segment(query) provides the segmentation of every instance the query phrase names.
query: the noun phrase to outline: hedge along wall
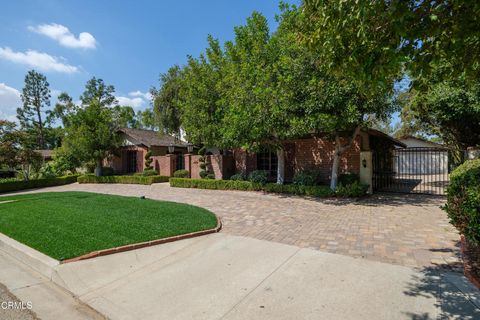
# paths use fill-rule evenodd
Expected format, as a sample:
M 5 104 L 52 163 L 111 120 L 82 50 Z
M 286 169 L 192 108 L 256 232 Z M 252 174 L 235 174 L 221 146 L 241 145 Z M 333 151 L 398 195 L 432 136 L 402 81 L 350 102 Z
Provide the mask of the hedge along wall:
M 87 183 L 107 183 L 130 184 L 135 184 L 150 185 L 154 183 L 160 183 L 169 181 L 169 177 L 165 176 L 103 176 L 99 177 L 92 175 L 86 175 L 78 177 L 78 182 L 82 184 Z
M 29 189 L 47 187 L 63 185 L 69 184 L 77 182 L 78 175 L 70 175 L 72 176 L 67 176 L 54 178 L 40 179 L 25 181 L 11 181 L 3 183 L 0 183 L 0 193 L 24 190 Z
M 280 193 L 318 197 L 331 197 L 336 194 L 327 186 L 316 186 L 286 185 L 281 185 L 273 183 L 261 184 L 248 181 L 228 180 L 193 179 L 183 178 L 170 178 L 170 184 L 172 187 L 191 188 L 227 190 L 259 191 L 276 193 Z

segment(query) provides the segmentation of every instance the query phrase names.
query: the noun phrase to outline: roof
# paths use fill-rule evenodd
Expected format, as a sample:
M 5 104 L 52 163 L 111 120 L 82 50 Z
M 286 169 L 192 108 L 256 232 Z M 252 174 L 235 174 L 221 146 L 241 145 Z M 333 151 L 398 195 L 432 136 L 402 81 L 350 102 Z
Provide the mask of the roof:
M 404 148 L 408 147 L 407 146 L 406 144 L 381 131 L 374 129 L 368 129 L 364 131 L 366 132 L 370 135 L 380 137 L 391 141 L 394 145 Z
M 430 144 L 431 145 L 440 148 L 446 148 L 446 146 L 442 144 L 434 142 L 421 138 L 410 135 L 406 135 L 399 138 L 400 141 L 409 139 L 414 140 L 415 140 Z
M 123 133 L 132 139 L 135 144 L 140 144 L 148 147 L 157 146 L 163 146 L 168 147 L 169 145 L 173 145 L 177 147 L 186 147 L 188 143 L 169 135 L 159 133 L 161 132 L 150 130 L 137 129 L 129 128 L 122 128 L 118 130 L 118 131 Z
M 36 152 L 42 155 L 43 158 L 53 158 L 54 150 L 49 150 L 46 149 L 42 150 L 33 150 Z

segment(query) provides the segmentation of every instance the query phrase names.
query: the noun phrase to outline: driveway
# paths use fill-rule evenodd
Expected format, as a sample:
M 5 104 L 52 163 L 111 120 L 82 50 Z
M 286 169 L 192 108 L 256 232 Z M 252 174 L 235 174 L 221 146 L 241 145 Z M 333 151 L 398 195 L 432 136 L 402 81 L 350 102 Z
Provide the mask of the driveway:
M 401 194 L 376 195 L 364 200 L 356 201 L 337 199 L 310 199 L 252 192 L 172 188 L 166 183 L 149 186 L 112 184 L 75 184 L 38 190 L 32 192 L 57 191 L 84 191 L 131 196 L 144 196 L 154 199 L 187 203 L 207 208 L 221 217 L 223 224 L 222 232 L 229 234 L 249 237 L 350 256 L 411 267 L 423 267 L 442 266 L 451 269 L 459 269 L 459 235 L 449 223 L 445 212 L 440 209 L 444 198 L 430 196 Z

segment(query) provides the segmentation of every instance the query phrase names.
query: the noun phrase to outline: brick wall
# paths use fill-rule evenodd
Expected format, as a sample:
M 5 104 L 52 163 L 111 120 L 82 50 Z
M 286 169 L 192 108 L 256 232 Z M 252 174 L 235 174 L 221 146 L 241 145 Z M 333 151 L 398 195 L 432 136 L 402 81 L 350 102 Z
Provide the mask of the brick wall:
M 285 179 L 290 182 L 295 172 L 305 169 L 310 169 L 319 170 L 321 174 L 321 179 L 325 182 L 329 182 L 334 153 L 334 144 L 326 138 L 319 137 L 312 138 L 289 140 L 284 143 L 286 154 Z M 339 173 L 352 172 L 359 174 L 360 170 L 360 143 L 361 139 L 359 135 L 353 144 L 351 148 L 344 153 L 340 162 Z M 237 173 L 244 172 L 248 173 L 256 169 L 256 154 L 239 149 L 233 151 L 235 167 Z

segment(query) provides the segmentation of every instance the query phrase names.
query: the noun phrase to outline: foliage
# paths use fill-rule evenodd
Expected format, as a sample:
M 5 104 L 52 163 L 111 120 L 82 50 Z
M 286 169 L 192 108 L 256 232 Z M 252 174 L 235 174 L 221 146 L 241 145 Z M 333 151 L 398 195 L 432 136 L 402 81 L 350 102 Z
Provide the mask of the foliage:
M 430 84 L 422 90 L 413 90 L 410 94 L 410 99 L 406 103 L 406 108 L 416 121 L 417 127 L 431 135 L 437 135 L 441 137 L 444 142 L 463 150 L 468 147 L 480 145 L 480 82 L 467 82 L 462 78 L 458 79 L 446 80 Z M 406 114 L 406 110 L 402 113 Z
M 22 170 L 21 171 L 23 178 L 26 181 L 30 179 L 37 179 L 42 165 L 43 159 L 42 155 L 34 150 L 26 149 L 21 149 L 18 153 L 17 157 Z
M 268 177 L 268 172 L 264 170 L 255 170 L 251 172 L 250 172 L 248 176 L 248 181 L 255 183 L 263 184 L 267 183 Z
M 206 179 L 215 179 L 215 174 L 213 173 L 208 173 L 205 178 Z
M 72 118 L 71 124 L 66 129 L 66 136 L 64 140 L 65 150 L 72 152 L 76 152 L 83 164 L 95 162 L 96 166 L 96 174 L 100 177 L 102 164 L 104 159 L 109 157 L 121 142 L 117 130 L 117 125 L 114 119 L 112 109 L 108 106 L 115 101 L 113 86 L 106 86 L 101 79 L 93 78 L 87 82 L 86 89 L 81 98 L 83 105 Z
M 143 129 L 154 130 L 158 129 L 158 125 L 157 125 L 154 112 L 152 108 L 146 108 L 146 109 L 142 111 L 142 110 L 137 111 L 136 117 L 137 119 L 137 123 L 139 124 L 139 128 Z
M 176 170 L 174 173 L 174 177 L 179 178 L 189 178 L 190 176 L 190 172 L 187 170 L 183 170 L 184 169 L 180 170 Z
M 230 177 L 230 180 L 243 181 L 247 180 L 247 177 L 245 173 L 246 172 L 243 172 L 235 174 Z
M 311 186 L 289 185 L 282 185 L 274 183 L 261 184 L 249 181 L 229 180 L 215 180 L 193 179 L 171 178 L 169 183 L 173 187 L 209 189 L 228 190 L 259 191 L 262 191 L 276 193 L 281 193 L 319 197 L 330 197 L 335 195 L 327 186 Z
M 335 194 L 340 197 L 350 197 L 357 198 L 362 197 L 366 195 L 369 187 L 369 185 L 363 184 L 357 181 L 353 181 L 352 183 L 344 185 L 340 182 L 335 191 Z
M 41 114 L 45 113 L 44 109 L 50 106 L 50 93 L 49 84 L 45 76 L 33 70 L 30 70 L 25 77 L 25 84 L 21 96 L 23 106 L 17 109 L 17 116 L 22 130 L 30 132 L 30 136 L 32 140 L 30 148 L 44 149 L 46 148 L 44 127 L 46 126 Z
M 146 176 L 154 176 L 158 175 L 158 172 L 156 170 L 152 169 L 145 169 L 142 173 L 141 175 Z
M 22 190 L 47 187 L 74 183 L 78 180 L 76 175 L 72 175 L 68 176 L 53 178 L 41 179 L 37 179 L 25 181 L 13 181 L 2 183 L 0 183 L 0 193 L 2 193 Z
M 72 98 L 66 92 L 62 92 L 57 98 L 57 102 L 54 108 L 48 112 L 47 122 L 51 123 L 57 120 L 61 120 L 63 127 L 67 127 L 70 123 L 70 117 L 77 112 L 79 107 L 74 103 Z
M 455 169 L 450 176 L 450 182 L 447 191 L 447 204 L 442 208 L 447 212 L 451 222 L 470 242 L 478 246 L 480 245 L 480 159 L 467 161 Z
M 339 184 L 341 184 L 344 186 L 350 185 L 356 183 L 356 182 L 360 182 L 360 178 L 358 174 L 354 173 L 345 173 L 339 175 Z
M 0 167 L 6 167 L 10 169 L 15 169 L 18 164 L 18 154 L 21 147 L 21 142 L 23 135 L 20 131 L 17 130 L 15 123 L 10 121 L 0 120 Z
M 139 128 L 140 124 L 137 118 L 137 116 L 134 110 L 131 106 L 121 106 L 117 105 L 112 108 L 112 110 L 113 118 L 115 122 L 117 127 L 122 128 Z
M 102 108 L 111 106 L 117 104 L 117 101 L 114 95 L 115 90 L 113 85 L 106 85 L 102 79 L 97 79 L 96 77 L 92 77 L 91 79 L 86 82 L 85 90 L 81 96 L 80 99 L 83 107 L 92 106 L 90 105 L 95 104 Z
M 165 176 L 107 176 L 103 176 L 99 177 L 94 175 L 84 175 L 78 177 L 78 182 L 82 184 L 83 183 L 107 183 L 130 184 L 135 184 L 150 185 L 154 183 L 160 183 L 169 181 L 169 177 Z
M 166 134 L 172 134 L 178 137 L 180 136 L 180 108 L 178 98 L 182 76 L 181 71 L 179 66 L 175 65 L 169 69 L 166 73 L 160 75 L 160 90 L 151 90 L 153 98 L 153 106 L 157 121 L 160 131 Z
M 152 161 L 153 163 L 152 152 L 153 151 L 149 150 L 145 153 L 144 160 L 145 158 L 145 170 L 153 170 Z
M 208 156 L 206 156 L 206 148 L 207 147 L 203 146 L 199 149 L 198 154 L 200 155 L 199 160 L 199 166 L 201 170 L 200 170 L 199 174 L 202 179 L 206 179 L 209 174 L 210 173 L 208 169 Z
M 165 238 L 215 228 L 217 224 L 217 217 L 208 210 L 190 205 L 163 201 L 158 201 L 136 197 L 128 197 L 82 192 L 53 192 L 11 196 L 2 199 L 16 201 L 0 205 L 0 232 L 56 259 L 63 260 L 99 250 Z
M 318 185 L 320 181 L 319 182 L 320 176 L 320 172 L 317 170 L 308 169 L 304 169 L 304 170 L 297 171 L 294 175 L 293 180 L 293 184 L 298 185 L 309 186 Z
M 105 176 L 113 176 L 114 174 L 114 169 L 111 167 L 102 167 L 102 175 Z

